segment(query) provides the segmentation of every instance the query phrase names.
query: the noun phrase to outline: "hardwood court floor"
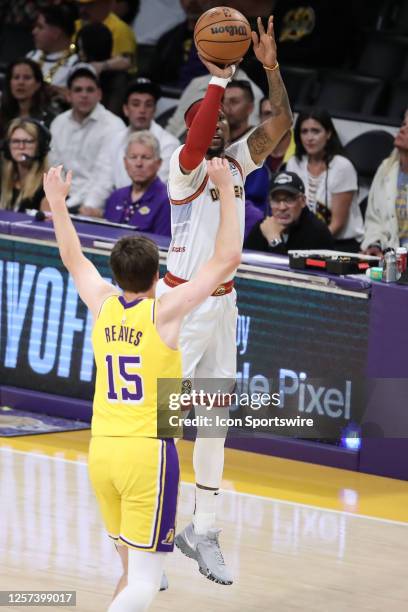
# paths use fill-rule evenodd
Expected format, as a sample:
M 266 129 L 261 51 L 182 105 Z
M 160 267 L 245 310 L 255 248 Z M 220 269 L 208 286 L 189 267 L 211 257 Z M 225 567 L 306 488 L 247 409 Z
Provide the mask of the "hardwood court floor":
M 156 597 L 152 612 L 170 612 L 193 610 L 197 612 L 232 612 L 285 611 L 335 612 L 358 611 L 405 612 L 408 608 L 408 483 L 317 466 L 227 450 L 224 491 L 220 497 L 219 524 L 223 528 L 222 541 L 224 554 L 235 576 L 235 584 L 228 587 L 213 584 L 198 573 L 195 563 L 176 551 L 166 563 L 171 588 Z M 113 546 L 105 535 L 88 481 L 85 461 L 88 431 L 0 440 L 0 590 L 77 590 L 77 606 L 55 609 L 94 612 L 105 611 L 121 568 Z M 191 443 L 180 443 L 183 484 L 181 492 L 178 523 L 181 528 L 189 521 L 194 501 L 191 464 Z M 28 611 L 27 607 L 4 608 L 12 610 Z M 43 611 L 55 608 L 37 607 Z

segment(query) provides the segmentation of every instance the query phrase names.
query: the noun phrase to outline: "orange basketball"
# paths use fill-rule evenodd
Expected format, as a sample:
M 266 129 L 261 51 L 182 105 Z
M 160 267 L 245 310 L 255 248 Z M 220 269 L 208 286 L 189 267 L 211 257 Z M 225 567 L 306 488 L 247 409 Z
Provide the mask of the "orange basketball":
M 200 55 L 205 59 L 218 64 L 230 64 L 234 63 L 243 57 L 248 49 L 251 41 L 251 28 L 249 23 L 243 14 L 233 8 L 225 7 L 215 7 L 203 13 L 196 23 L 194 33 L 194 39 L 196 47 Z

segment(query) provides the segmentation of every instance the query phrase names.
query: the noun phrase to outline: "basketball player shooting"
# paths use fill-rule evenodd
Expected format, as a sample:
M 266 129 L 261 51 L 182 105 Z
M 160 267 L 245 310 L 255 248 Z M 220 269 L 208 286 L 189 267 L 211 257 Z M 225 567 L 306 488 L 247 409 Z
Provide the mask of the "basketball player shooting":
M 255 55 L 262 64 L 267 74 L 272 115 L 249 134 L 246 138 L 228 146 L 228 125 L 222 107 L 222 100 L 226 85 L 234 74 L 235 66 L 222 68 L 201 58 L 212 76 L 204 98 L 190 106 L 185 115 L 188 132 L 185 144 L 177 149 L 171 158 L 168 189 L 172 208 L 172 239 L 169 249 L 166 275 L 158 285 L 158 295 L 174 290 L 196 276 L 199 270 L 213 255 L 220 211 L 219 195 L 207 168 L 206 158 L 221 156 L 228 160 L 233 179 L 236 206 L 239 215 L 241 246 L 243 241 L 245 210 L 244 183 L 247 175 L 258 168 L 290 130 L 292 118 L 288 97 L 280 74 L 273 30 L 273 17 L 270 16 L 266 30 L 258 17 L 258 33 L 252 31 L 252 39 Z M 194 379 L 236 379 L 236 332 L 237 310 L 232 271 L 204 303 L 184 320 L 180 338 L 184 377 Z M 175 543 L 185 555 L 197 561 L 201 574 L 218 583 L 228 585 L 234 581 L 225 563 L 219 545 L 219 531 L 216 527 L 216 501 L 223 473 L 226 429 L 212 439 L 198 428 L 194 449 L 193 460 L 196 480 L 195 509 L 192 521 L 175 539 Z M 206 407 L 195 407 L 196 415 L 206 414 Z M 228 408 L 220 407 L 220 417 L 228 417 Z
M 94 322 L 92 341 L 97 368 L 92 423 L 92 435 L 89 454 L 89 473 L 106 529 L 115 542 L 123 564 L 123 573 L 108 612 L 141 612 L 147 610 L 159 588 L 166 553 L 173 551 L 179 476 L 178 458 L 173 439 L 159 439 L 157 429 L 157 380 L 161 378 L 181 379 L 181 355 L 179 349 L 179 333 L 184 317 L 201 304 L 239 264 L 241 252 L 240 229 L 234 195 L 232 176 L 226 160 L 215 158 L 206 164 L 206 171 L 220 194 L 220 216 L 212 257 L 198 269 L 195 278 L 155 301 L 156 284 L 159 277 L 159 254 L 155 243 L 145 237 L 135 236 L 121 238 L 113 247 L 110 258 L 113 276 L 120 289 L 103 279 L 91 261 L 83 254 L 79 240 L 67 210 L 66 201 L 71 181 L 71 172 L 64 181 L 61 176 L 62 167 L 51 168 L 44 177 L 45 194 L 50 205 L 61 259 L 71 275 L 80 296 L 91 312 Z

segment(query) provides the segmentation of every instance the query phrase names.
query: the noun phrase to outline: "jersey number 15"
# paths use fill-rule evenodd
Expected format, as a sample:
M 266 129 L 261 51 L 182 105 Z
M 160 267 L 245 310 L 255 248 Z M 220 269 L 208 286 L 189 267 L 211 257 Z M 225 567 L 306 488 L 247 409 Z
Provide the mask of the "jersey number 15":
M 108 399 L 111 401 L 118 401 L 118 393 L 120 393 L 119 401 L 130 402 L 139 402 L 143 400 L 143 382 L 141 376 L 137 374 L 129 372 L 129 367 L 141 367 L 141 356 L 118 356 L 106 355 L 106 360 L 108 375 Z M 115 389 L 115 378 L 124 382 L 126 386 Z M 115 376 L 115 368 L 120 377 Z M 115 364 L 117 358 L 117 370 Z

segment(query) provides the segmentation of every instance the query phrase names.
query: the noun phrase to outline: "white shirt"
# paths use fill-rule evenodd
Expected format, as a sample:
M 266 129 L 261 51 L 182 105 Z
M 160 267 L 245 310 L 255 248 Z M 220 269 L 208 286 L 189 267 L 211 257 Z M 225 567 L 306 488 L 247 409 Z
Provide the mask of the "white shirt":
M 299 175 L 305 184 L 307 205 L 314 212 L 316 212 L 316 204 L 319 203 L 331 210 L 333 195 L 345 192 L 354 192 L 347 222 L 344 227 L 335 237 L 337 239 L 355 239 L 360 242 L 364 233 L 364 229 L 362 216 L 358 201 L 358 182 L 356 170 L 350 161 L 346 158 L 340 155 L 335 155 L 331 161 L 328 169 L 319 178 L 313 203 L 311 200 L 310 188 L 307 165 L 307 156 L 303 156 L 300 161 L 294 156 L 289 159 L 286 165 L 287 171 L 293 172 Z
M 398 175 L 400 168 L 400 155 L 397 149 L 394 149 L 391 155 L 382 162 L 375 175 L 369 192 L 368 201 L 365 218 L 365 235 L 361 248 L 365 249 L 376 242 L 380 242 L 382 249 L 389 247 L 396 249 L 400 246 L 398 222 L 396 212 L 396 201 L 397 193 Z
M 172 134 L 180 138 L 185 132 L 187 128 L 185 124 L 184 117 L 185 112 L 193 102 L 197 101 L 205 96 L 211 78 L 211 74 L 194 78 L 186 87 L 178 102 L 175 112 L 170 118 L 165 128 Z M 248 76 L 239 66 L 234 76 L 235 79 L 241 79 L 249 81 L 254 95 L 254 108 L 249 118 L 249 124 L 254 125 L 258 125 L 260 121 L 259 114 L 260 99 L 264 98 L 264 93 Z M 173 98 L 172 105 L 176 102 Z M 161 101 L 159 100 L 159 106 Z
M 80 205 L 94 206 L 93 202 L 89 201 L 88 196 L 101 169 L 99 165 L 99 152 L 103 146 L 124 129 L 124 122 L 114 114 L 106 109 L 102 104 L 98 103 L 92 112 L 80 123 L 74 118 L 72 110 L 68 110 L 55 118 L 51 125 L 52 142 L 49 156 L 51 165 L 63 164 L 66 170 L 71 169 L 74 175 L 68 202 L 68 206 Z
M 94 186 L 89 195 L 89 200 L 94 207 L 102 207 L 106 200 L 113 190 L 129 185 L 131 181 L 125 167 L 124 160 L 125 153 L 129 137 L 134 131 L 131 127 L 120 130 L 104 147 L 100 152 L 98 162 L 99 174 L 95 176 Z M 179 140 L 165 130 L 156 122 L 152 121 L 149 130 L 158 140 L 160 145 L 160 152 L 162 163 L 157 174 L 163 183 L 167 182 L 169 175 L 169 169 L 170 157 L 180 144 Z
M 28 53 L 27 57 L 40 64 L 44 78 L 48 83 L 47 79 L 51 76 L 51 84 L 62 87 L 66 87 L 69 74 L 74 64 L 78 62 L 78 54 L 72 54 L 63 59 L 66 54 L 66 50 L 44 55 L 43 51 L 39 50 L 33 50 Z M 57 67 L 58 63 L 61 59 L 61 64 Z M 43 62 L 40 60 L 44 56 Z
M 162 35 L 186 19 L 186 15 L 181 5 L 179 0 L 141 0 L 139 9 L 132 25 L 138 44 L 147 45 L 154 45 Z
M 172 240 L 168 251 L 167 268 L 174 275 L 188 281 L 213 254 L 220 216 L 220 206 L 217 190 L 208 177 L 205 158 L 190 174 L 185 174 L 180 170 L 179 157 L 182 147 L 180 147 L 173 153 L 170 163 L 170 173 L 168 185 L 169 198 L 171 203 Z M 230 145 L 225 151 L 232 173 L 238 210 L 242 242 L 243 242 L 245 219 L 245 200 L 244 183 L 247 175 L 262 165 L 256 165 L 252 158 L 245 138 Z M 232 274 L 226 281 L 234 278 Z

